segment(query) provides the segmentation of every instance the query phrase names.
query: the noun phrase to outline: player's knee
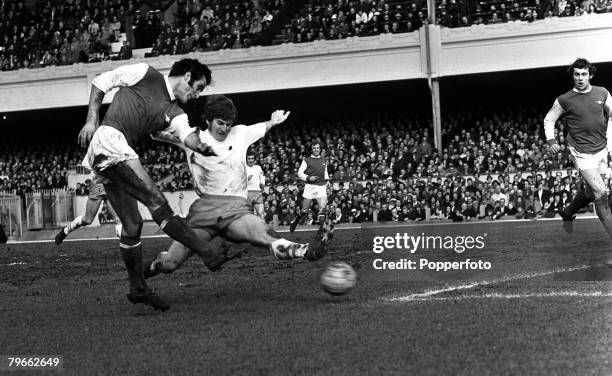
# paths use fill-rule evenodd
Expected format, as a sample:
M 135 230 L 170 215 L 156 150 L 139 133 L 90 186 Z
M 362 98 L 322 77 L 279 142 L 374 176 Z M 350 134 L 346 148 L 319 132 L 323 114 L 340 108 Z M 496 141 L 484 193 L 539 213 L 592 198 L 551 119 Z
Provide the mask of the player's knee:
M 128 223 L 122 223 L 122 235 L 124 234 L 131 237 L 136 236 L 140 236 L 143 224 L 142 221 L 138 221 L 140 222 Z
M 168 205 L 168 202 L 166 198 L 162 193 L 158 191 L 150 194 L 149 201 L 150 205 L 149 206 L 154 208 L 158 208 L 165 205 Z

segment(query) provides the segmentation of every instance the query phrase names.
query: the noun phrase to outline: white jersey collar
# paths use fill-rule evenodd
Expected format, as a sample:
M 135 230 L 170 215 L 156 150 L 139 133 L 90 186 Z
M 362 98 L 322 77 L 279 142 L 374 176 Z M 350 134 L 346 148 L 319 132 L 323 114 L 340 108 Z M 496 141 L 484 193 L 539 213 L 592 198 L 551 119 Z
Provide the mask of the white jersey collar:
M 573 91 L 577 92 L 578 93 L 590 93 L 588 92 L 592 91 L 593 86 L 591 85 L 588 90 L 582 91 L 577 90 L 574 86 Z

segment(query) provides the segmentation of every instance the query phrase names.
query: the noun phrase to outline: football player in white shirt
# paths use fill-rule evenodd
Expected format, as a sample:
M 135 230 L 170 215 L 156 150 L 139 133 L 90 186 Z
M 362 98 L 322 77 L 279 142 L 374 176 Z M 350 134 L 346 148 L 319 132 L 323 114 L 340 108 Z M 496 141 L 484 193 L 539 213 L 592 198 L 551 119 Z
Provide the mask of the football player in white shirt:
M 246 155 L 248 147 L 261 138 L 273 127 L 284 122 L 291 113 L 280 110 L 273 112 L 270 120 L 249 126 L 243 125 L 233 125 L 236 115 L 236 108 L 230 99 L 221 95 L 210 95 L 207 100 L 204 116 L 208 129 L 199 133 L 200 140 L 211 147 L 216 155 L 205 157 L 184 146 L 176 136 L 163 131 L 154 135 L 155 139 L 172 143 L 181 147 L 185 150 L 196 191 L 200 197 L 191 205 L 186 221 L 203 243 L 207 243 L 217 235 L 236 243 L 247 243 L 267 247 L 277 259 L 302 258 L 314 261 L 324 256 L 327 251 L 328 227 L 321 226 L 313 245 L 296 243 L 270 235 L 271 227 L 260 217 L 254 214 L 247 200 L 247 188 Z M 146 278 L 162 273 L 171 273 L 193 254 L 191 250 L 175 240 L 168 250 L 160 253 L 145 269 Z
M 247 172 L 247 183 L 248 195 L 247 200 L 253 207 L 256 214 L 262 218 L 264 218 L 264 208 L 262 192 L 265 185 L 265 177 L 263 171 L 259 165 L 255 165 L 255 157 L 253 153 L 248 153 L 246 158 L 247 166 L 246 170 Z

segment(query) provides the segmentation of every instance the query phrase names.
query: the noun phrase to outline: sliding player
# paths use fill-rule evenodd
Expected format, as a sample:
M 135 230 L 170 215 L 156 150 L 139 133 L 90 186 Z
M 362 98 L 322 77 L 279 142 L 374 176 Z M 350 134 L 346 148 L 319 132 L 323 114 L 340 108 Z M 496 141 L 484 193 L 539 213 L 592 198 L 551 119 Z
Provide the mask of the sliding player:
M 271 236 L 271 229 L 260 216 L 254 215 L 247 199 L 247 179 L 245 155 L 249 146 L 264 136 L 270 129 L 286 120 L 291 112 L 279 111 L 273 112 L 270 120 L 250 126 L 240 125 L 232 126 L 236 116 L 236 108 L 230 99 L 221 95 L 212 95 L 208 97 L 204 116 L 208 129 L 200 134 L 201 142 L 210 145 L 216 156 L 206 158 L 186 148 L 177 137 L 165 132 L 158 133 L 154 138 L 181 146 L 186 151 L 188 163 L 199 197 L 190 207 L 187 222 L 203 242 L 209 242 L 214 236 L 221 236 L 233 242 L 240 243 L 246 242 L 259 246 L 267 247 L 277 259 L 303 258 L 313 260 L 323 257 L 327 251 L 327 241 L 330 229 L 322 225 L 317 235 L 314 245 L 295 243 L 285 239 Z M 175 241 L 167 252 L 161 252 L 144 273 L 149 277 L 161 273 L 171 273 L 192 255 L 192 251 L 187 247 Z

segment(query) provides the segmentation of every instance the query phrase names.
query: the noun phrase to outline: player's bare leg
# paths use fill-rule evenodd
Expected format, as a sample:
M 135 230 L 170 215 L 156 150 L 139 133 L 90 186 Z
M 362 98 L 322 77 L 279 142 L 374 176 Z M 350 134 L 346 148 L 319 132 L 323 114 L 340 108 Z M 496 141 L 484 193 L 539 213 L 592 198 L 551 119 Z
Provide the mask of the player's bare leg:
M 116 236 L 119 238 L 121 236 L 122 228 L 121 221 L 116 212 L 112 206 L 112 204 L 107 200 L 106 199 L 106 203 L 108 211 L 116 222 L 115 228 Z
M 315 260 L 324 256 L 327 252 L 328 238 L 328 233 L 323 234 L 319 231 L 315 236 L 314 241 L 308 244 L 301 244 L 292 242 L 286 239 L 274 236 L 274 233 L 271 233 L 268 225 L 258 217 L 251 215 L 245 215 L 232 222 L 227 228 L 225 236 L 230 241 L 239 243 L 244 242 L 248 242 L 254 245 L 266 247 L 270 250 L 275 257 L 279 259 L 302 258 L 310 260 Z
M 268 248 L 273 255 L 278 259 L 304 258 L 309 249 L 309 244 L 303 244 L 292 242 L 286 239 L 273 237 L 269 232 L 269 227 L 260 217 L 253 215 L 244 215 L 231 223 L 227 228 L 225 236 L 228 240 L 238 243 L 247 242 L 251 244 Z
M 327 253 L 327 242 L 321 242 L 322 238 L 318 232 L 313 245 L 297 243 L 275 236 L 273 229 L 258 216 L 251 214 L 242 216 L 231 223 L 227 228 L 225 238 L 231 242 L 240 243 L 247 243 L 268 248 L 273 255 L 278 259 L 304 258 L 312 261 L 319 259 Z M 188 248 L 177 242 L 173 242 L 168 251 L 161 252 L 145 272 L 146 278 L 162 273 L 171 273 L 180 267 L 192 254 Z M 193 229 L 203 240 L 210 241 L 210 235 L 207 231 L 199 229 Z
M 176 241 L 174 241 L 168 250 L 159 253 L 155 259 L 145 265 L 144 275 L 146 279 L 162 273 L 166 274 L 171 273 L 177 269 L 190 257 L 195 253 L 184 245 Z M 213 244 L 219 247 L 220 249 L 226 247 L 225 241 L 220 237 L 215 237 L 214 240 L 209 232 L 201 229 L 193 229 L 200 241 Z M 237 254 L 227 253 L 228 260 L 239 256 L 242 254 L 235 253 Z
M 134 304 L 139 303 L 150 305 L 154 308 L 164 311 L 169 309 L 169 305 L 165 302 L 150 289 L 148 287 L 144 278 L 143 269 L 143 254 L 140 236 L 143 222 L 138 210 L 137 201 L 126 193 L 119 187 L 113 184 L 105 184 L 105 188 L 107 193 L 107 198 L 115 208 L 116 212 L 122 223 L 122 232 L 120 240 L 120 252 L 128 273 L 130 287 L 130 291 L 127 296 L 128 300 Z
M 582 176 L 586 184 L 592 193 L 593 195 L 593 201 L 595 205 L 595 211 L 611 240 L 612 240 L 612 214 L 608 202 L 608 194 L 605 183 L 598 169 L 587 169 L 581 171 Z M 586 191 L 587 195 L 590 192 Z
M 55 243 L 58 245 L 62 244 L 63 240 L 72 232 L 81 227 L 90 225 L 93 221 L 98 211 L 103 200 L 100 198 L 89 197 L 87 201 L 86 206 L 85 214 L 81 216 L 77 216 L 71 223 L 61 229 L 55 237 Z
M 182 244 L 176 241 L 173 241 L 168 251 L 163 251 L 158 254 L 156 258 L 145 266 L 144 277 L 149 278 L 162 273 L 166 274 L 171 273 L 176 270 L 189 258 L 195 253 Z M 207 231 L 196 229 L 193 231 L 204 241 L 211 241 L 211 236 Z
M 144 204 L 150 211 L 155 222 L 159 225 L 161 229 L 173 239 L 182 243 L 195 252 L 202 258 L 209 269 L 214 271 L 225 261 L 225 257 L 219 250 L 215 250 L 206 242 L 201 242 L 193 230 L 189 227 L 184 219 L 174 213 L 170 207 L 165 197 L 149 176 L 138 159 L 132 159 L 120 163 L 104 170 L 103 175 L 111 180 L 125 192 Z
M 233 242 L 240 243 L 248 243 L 269 248 L 272 254 L 279 259 L 302 258 L 308 250 L 308 244 L 302 244 L 291 242 L 285 239 L 281 239 L 275 238 L 268 233 L 268 225 L 260 218 L 252 214 L 241 217 L 230 224 L 227 229 L 226 234 L 227 239 Z M 168 250 L 160 253 L 155 260 L 152 261 L 145 272 L 145 276 L 148 278 L 161 273 L 167 274 L 175 271 L 193 254 L 192 251 L 180 243 L 174 241 Z M 211 241 L 211 237 L 210 233 L 202 229 L 193 229 L 202 241 Z M 221 239 L 220 236 L 214 239 Z

